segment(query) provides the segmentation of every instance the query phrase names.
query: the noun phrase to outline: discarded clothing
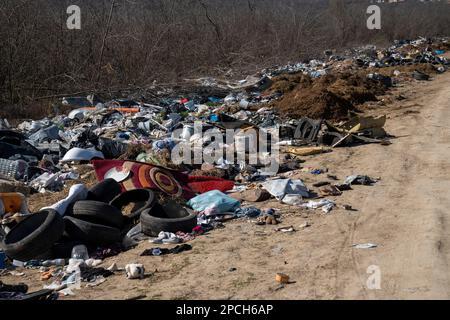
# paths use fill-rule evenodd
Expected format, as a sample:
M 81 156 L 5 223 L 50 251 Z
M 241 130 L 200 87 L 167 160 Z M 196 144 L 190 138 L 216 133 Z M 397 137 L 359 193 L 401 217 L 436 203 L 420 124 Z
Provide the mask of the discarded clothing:
M 97 249 L 95 253 L 91 255 L 91 258 L 98 260 L 98 259 L 103 260 L 109 257 L 111 257 L 116 256 L 122 252 L 122 249 L 118 246 L 113 246 L 115 247 L 107 248 L 101 248 Z
M 257 217 L 261 215 L 261 210 L 257 208 L 253 207 L 249 207 L 245 208 L 239 208 L 234 212 L 237 217 L 240 218 L 244 217 L 251 218 Z
M 80 266 L 81 274 L 81 278 L 82 280 L 87 282 L 91 282 L 96 280 L 96 278 L 101 276 L 105 278 L 115 274 L 111 271 L 103 268 L 87 268 Z
M 145 250 L 140 256 L 158 256 L 170 254 L 176 254 L 180 253 L 184 251 L 188 251 L 192 250 L 192 246 L 188 244 L 183 244 L 175 247 L 171 249 L 163 248 L 154 248 Z
M 159 233 L 158 238 L 152 240 L 153 243 L 158 244 L 175 244 L 183 242 L 183 240 L 179 237 L 173 233 L 167 232 L 160 232 L 160 235 Z

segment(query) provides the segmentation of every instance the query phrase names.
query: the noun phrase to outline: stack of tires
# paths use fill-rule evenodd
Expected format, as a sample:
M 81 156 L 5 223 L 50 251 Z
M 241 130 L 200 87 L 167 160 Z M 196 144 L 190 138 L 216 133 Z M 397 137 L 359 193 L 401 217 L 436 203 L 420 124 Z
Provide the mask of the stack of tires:
M 36 259 L 69 258 L 73 247 L 80 244 L 84 244 L 89 248 L 106 247 L 121 243 L 123 236 L 139 221 L 140 215 L 143 211 L 152 207 L 154 203 L 155 197 L 152 191 L 144 189 L 130 191 L 122 193 L 121 187 L 115 180 L 107 179 L 90 189 L 86 200 L 76 202 L 68 209 L 63 217 L 55 211 L 50 209 L 33 214 L 12 228 L 3 238 L 0 244 L 0 248 L 9 258 L 24 262 Z M 132 206 L 128 213 L 123 215 L 122 211 L 129 205 Z
M 90 189 L 86 200 L 78 201 L 71 205 L 63 217 L 55 211 L 50 209 L 33 214 L 15 226 L 4 237 L 0 247 L 9 258 L 25 262 L 34 259 L 69 258 L 72 248 L 76 245 L 83 244 L 92 249 L 120 244 L 127 232 L 140 222 L 142 232 L 149 236 L 157 236 L 161 231 L 174 233 L 178 231 L 189 232 L 197 225 L 197 216 L 180 205 L 173 202 L 163 205 L 156 202 L 154 193 L 146 188 L 123 192 L 120 185 L 114 180 L 107 179 Z
M 142 211 L 152 207 L 156 198 L 151 190 L 143 189 L 134 190 L 121 193 L 121 187 L 116 181 L 109 179 L 98 184 L 90 190 L 87 200 L 79 201 L 74 204 L 64 218 L 65 224 L 65 236 L 72 241 L 79 241 L 86 245 L 94 247 L 107 247 L 121 242 L 124 236 L 138 221 Z M 124 209 L 128 209 L 126 213 Z

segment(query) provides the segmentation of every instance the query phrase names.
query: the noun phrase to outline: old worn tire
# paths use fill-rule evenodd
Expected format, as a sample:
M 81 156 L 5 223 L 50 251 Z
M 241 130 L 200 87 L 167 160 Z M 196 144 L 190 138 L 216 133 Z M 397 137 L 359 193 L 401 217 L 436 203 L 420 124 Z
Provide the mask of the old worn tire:
M 428 81 L 430 78 L 430 76 L 424 73 L 420 72 L 416 70 L 417 71 L 414 71 L 412 75 L 414 79 L 421 81 Z
M 123 191 L 119 183 L 112 179 L 106 179 L 93 187 L 89 190 L 87 200 L 97 201 L 101 202 L 108 203 Z
M 72 217 L 64 217 L 65 223 L 65 230 L 68 235 L 74 240 L 79 240 L 86 244 L 89 244 L 99 246 L 106 246 L 114 244 L 121 241 L 121 234 L 119 229 L 103 225 L 93 223 L 85 221 Z
M 61 238 L 64 231 L 64 222 L 62 217 L 54 210 L 48 209 L 34 214 L 24 220 L 14 227 L 4 238 L 1 244 L 1 249 L 5 252 L 7 256 L 13 259 L 25 262 L 40 257 L 47 256 L 53 245 L 55 243 Z
M 110 204 L 122 212 L 122 214 L 131 219 L 139 218 L 139 217 L 143 211 L 149 209 L 154 205 L 155 201 L 155 196 L 152 190 L 144 189 L 137 189 L 122 193 L 112 200 Z M 130 214 L 123 214 L 123 208 L 131 203 L 135 204 Z
M 165 206 L 164 207 L 157 203 L 150 209 L 144 210 L 141 215 L 142 232 L 146 235 L 156 237 L 161 231 L 174 233 L 181 231 L 186 233 L 191 232 L 193 228 L 197 225 L 197 217 L 195 214 L 191 214 L 185 209 L 180 206 L 173 203 Z
M 124 224 L 124 218 L 120 210 L 115 207 L 110 205 L 103 202 L 84 200 L 86 201 L 77 201 L 73 208 L 73 216 L 78 219 L 90 222 L 104 225 L 121 229 Z

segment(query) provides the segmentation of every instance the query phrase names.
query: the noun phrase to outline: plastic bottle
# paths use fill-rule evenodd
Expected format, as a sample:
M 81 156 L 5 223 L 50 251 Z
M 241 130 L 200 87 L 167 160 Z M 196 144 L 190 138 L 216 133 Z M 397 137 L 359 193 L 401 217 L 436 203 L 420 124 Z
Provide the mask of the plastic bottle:
M 89 255 L 86 246 L 82 245 L 78 245 L 74 247 L 73 247 L 71 256 L 73 260 L 74 259 L 78 259 L 83 260 L 85 261 L 89 259 Z
M 65 264 L 66 264 L 64 259 L 57 259 L 53 260 L 47 260 L 42 262 L 42 264 L 44 267 L 59 266 L 65 266 Z

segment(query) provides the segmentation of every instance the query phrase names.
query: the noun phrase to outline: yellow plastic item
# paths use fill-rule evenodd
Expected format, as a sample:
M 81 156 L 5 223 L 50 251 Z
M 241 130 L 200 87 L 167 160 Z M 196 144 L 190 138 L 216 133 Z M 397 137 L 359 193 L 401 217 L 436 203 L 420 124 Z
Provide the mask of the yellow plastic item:
M 285 147 L 287 148 L 283 148 L 283 151 L 299 156 L 306 156 L 320 154 L 328 151 L 329 150 L 323 147 Z

